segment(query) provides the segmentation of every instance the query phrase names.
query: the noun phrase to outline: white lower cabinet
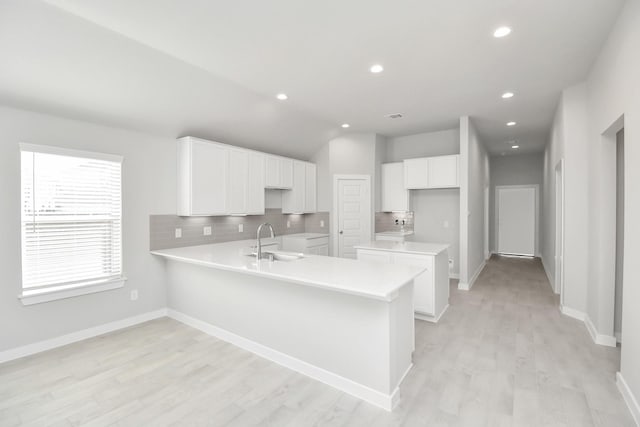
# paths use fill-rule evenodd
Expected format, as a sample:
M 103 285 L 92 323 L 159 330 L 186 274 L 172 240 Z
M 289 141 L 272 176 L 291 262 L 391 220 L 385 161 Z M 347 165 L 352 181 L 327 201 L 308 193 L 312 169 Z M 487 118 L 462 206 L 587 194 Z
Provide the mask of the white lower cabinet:
M 448 306 L 449 296 L 449 286 L 447 252 L 443 251 L 436 255 L 407 253 L 379 250 L 357 249 L 357 259 L 370 262 L 423 267 L 427 269 L 414 279 L 414 305 L 415 317 L 422 320 L 437 322 Z
M 318 255 L 329 256 L 329 235 L 308 233 L 301 233 L 303 234 L 283 235 L 282 238 L 282 248 L 284 251 L 299 252 L 310 255 Z

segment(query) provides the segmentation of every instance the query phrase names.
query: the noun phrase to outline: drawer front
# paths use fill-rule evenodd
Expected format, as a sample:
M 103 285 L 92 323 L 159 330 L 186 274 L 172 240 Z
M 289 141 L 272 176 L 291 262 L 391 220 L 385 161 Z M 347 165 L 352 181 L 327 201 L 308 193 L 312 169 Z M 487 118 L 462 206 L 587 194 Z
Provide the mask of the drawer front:
M 320 238 L 315 238 L 307 239 L 307 244 L 306 242 L 307 247 L 312 247 L 328 245 L 329 243 L 329 238 L 327 237 L 318 237 Z

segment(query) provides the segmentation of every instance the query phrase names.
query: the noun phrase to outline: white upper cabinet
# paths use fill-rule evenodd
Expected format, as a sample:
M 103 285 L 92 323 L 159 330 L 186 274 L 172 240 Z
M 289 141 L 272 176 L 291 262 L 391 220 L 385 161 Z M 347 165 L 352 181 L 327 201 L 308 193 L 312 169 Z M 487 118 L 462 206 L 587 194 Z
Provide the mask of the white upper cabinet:
M 311 213 L 316 212 L 316 165 L 307 162 L 297 161 L 293 161 L 293 186 L 291 190 L 282 192 L 282 213 Z
M 317 212 L 317 169 L 315 164 L 311 163 L 305 163 L 305 194 L 304 213 L 313 213 Z
M 249 152 L 248 159 L 248 177 L 247 200 L 247 204 L 246 213 L 252 215 L 265 213 L 265 155 L 257 152 Z
M 383 212 L 400 211 L 406 211 L 410 210 L 409 205 L 409 193 L 404 184 L 404 166 L 403 162 L 382 164 L 381 169 L 381 209 Z
M 438 188 L 459 187 L 459 155 L 450 155 L 446 156 L 430 157 L 428 164 L 428 176 L 429 188 Z
M 429 157 L 404 160 L 404 184 L 406 189 L 419 189 L 448 188 L 459 187 L 459 155 Z
M 294 180 L 293 175 L 293 160 L 277 156 L 267 155 L 265 165 L 265 187 L 272 189 L 292 189 Z
M 248 189 L 249 159 L 249 152 L 242 150 L 229 149 L 229 176 L 227 188 L 228 208 L 226 213 L 233 214 L 243 214 L 247 213 Z
M 417 158 L 411 159 L 404 160 L 404 183 L 406 189 L 417 189 L 428 188 L 428 158 Z
M 227 194 L 229 151 L 226 147 L 191 138 L 181 138 L 178 143 L 178 216 L 223 215 L 227 213 Z

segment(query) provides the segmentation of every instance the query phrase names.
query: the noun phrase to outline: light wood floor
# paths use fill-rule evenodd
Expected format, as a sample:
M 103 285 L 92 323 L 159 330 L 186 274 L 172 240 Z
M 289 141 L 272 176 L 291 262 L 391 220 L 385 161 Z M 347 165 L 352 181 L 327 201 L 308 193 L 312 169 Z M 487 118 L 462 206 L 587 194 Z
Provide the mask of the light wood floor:
M 452 288 L 451 307 L 437 326 L 417 320 L 415 365 L 401 387 L 402 403 L 392 414 L 169 319 L 162 319 L 23 359 L 0 365 L 0 426 L 29 425 L 58 426 L 80 425 L 161 426 L 167 425 L 202 426 L 248 426 L 253 425 L 296 426 L 326 425 L 335 426 L 602 426 L 635 425 L 614 383 L 619 364 L 620 350 L 593 345 L 582 323 L 561 315 L 539 261 L 493 257 L 470 293 Z

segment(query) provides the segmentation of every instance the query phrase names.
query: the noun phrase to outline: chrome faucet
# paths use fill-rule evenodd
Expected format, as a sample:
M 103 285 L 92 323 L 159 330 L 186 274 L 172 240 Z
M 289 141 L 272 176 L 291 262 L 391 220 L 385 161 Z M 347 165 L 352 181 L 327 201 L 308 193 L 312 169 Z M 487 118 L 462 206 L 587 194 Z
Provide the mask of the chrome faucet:
M 267 226 L 270 230 L 271 235 L 271 239 L 275 237 L 275 235 L 273 227 L 270 223 L 263 223 L 258 227 L 257 232 L 257 259 L 258 261 L 262 259 L 263 259 L 262 253 L 261 234 L 261 233 L 263 226 Z

